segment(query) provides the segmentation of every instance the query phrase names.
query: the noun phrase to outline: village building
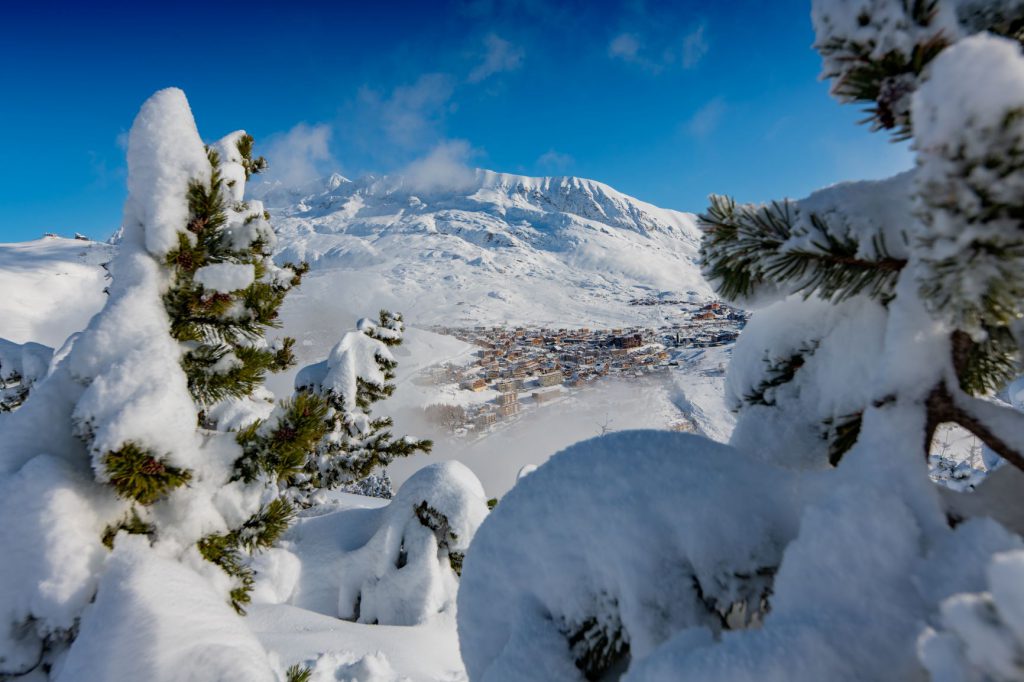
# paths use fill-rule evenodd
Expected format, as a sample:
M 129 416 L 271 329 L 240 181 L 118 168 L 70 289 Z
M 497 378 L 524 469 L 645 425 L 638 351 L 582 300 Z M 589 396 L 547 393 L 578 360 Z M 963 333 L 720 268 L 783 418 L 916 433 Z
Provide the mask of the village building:
M 614 348 L 621 349 L 627 349 L 638 348 L 643 345 L 643 339 L 640 333 L 635 333 L 627 336 L 617 336 L 613 338 L 611 344 Z
M 478 430 L 494 424 L 497 422 L 497 413 L 490 411 L 486 411 L 478 414 L 474 420 L 474 425 Z
M 505 392 L 507 393 L 502 393 L 496 398 L 496 402 L 500 405 L 509 405 L 518 402 L 518 394 L 514 392 Z
M 554 371 L 539 375 L 538 379 L 539 386 L 548 387 L 558 385 L 562 383 L 563 379 L 562 375 L 560 371 Z
M 536 391 L 532 393 L 532 397 L 535 403 L 540 404 L 548 402 L 561 396 L 562 392 L 558 390 L 551 390 L 547 391 Z
M 506 379 L 500 381 L 495 384 L 495 389 L 503 393 L 507 393 L 512 392 L 518 390 L 513 380 Z
M 460 383 L 460 387 L 466 390 L 477 392 L 484 390 L 486 387 L 486 381 L 482 378 L 471 378 Z

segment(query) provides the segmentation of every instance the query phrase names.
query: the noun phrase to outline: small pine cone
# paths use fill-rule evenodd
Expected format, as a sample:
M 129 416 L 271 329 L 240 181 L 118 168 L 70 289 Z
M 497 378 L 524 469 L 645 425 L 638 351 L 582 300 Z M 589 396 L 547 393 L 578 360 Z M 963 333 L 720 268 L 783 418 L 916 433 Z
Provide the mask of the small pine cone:
M 152 476 L 162 474 L 166 472 L 166 468 L 164 464 L 151 457 L 142 464 L 141 471 L 143 474 Z
M 279 442 L 285 442 L 293 440 L 296 435 L 296 430 L 290 427 L 284 426 L 276 431 L 274 435 L 276 440 Z

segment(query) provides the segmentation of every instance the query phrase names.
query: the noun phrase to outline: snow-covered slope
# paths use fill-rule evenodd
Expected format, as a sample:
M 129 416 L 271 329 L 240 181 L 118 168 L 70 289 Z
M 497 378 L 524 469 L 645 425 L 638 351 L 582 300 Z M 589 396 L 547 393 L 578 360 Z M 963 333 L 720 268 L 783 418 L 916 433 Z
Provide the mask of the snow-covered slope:
M 105 271 L 100 265 L 111 260 L 115 247 L 102 243 L 53 237 L 18 243 L 0 244 L 0 337 L 18 343 L 35 342 L 58 348 L 69 335 L 84 328 L 89 320 L 103 305 L 106 299 L 103 291 L 108 282 Z
M 534 178 L 478 170 L 467 181 L 440 188 L 398 177 L 366 178 L 350 181 L 336 174 L 314 186 L 294 190 L 266 183 L 253 191 L 269 205 L 280 239 L 280 260 L 307 261 L 315 268 L 302 287 L 303 296 L 327 300 L 354 293 L 365 308 L 390 307 L 404 311 L 412 324 L 474 324 L 516 322 L 556 325 L 609 325 L 659 321 L 659 309 L 628 306 L 628 300 L 665 292 L 700 299 L 711 295 L 695 263 L 700 238 L 693 215 L 659 208 L 625 195 L 601 183 L 572 177 Z

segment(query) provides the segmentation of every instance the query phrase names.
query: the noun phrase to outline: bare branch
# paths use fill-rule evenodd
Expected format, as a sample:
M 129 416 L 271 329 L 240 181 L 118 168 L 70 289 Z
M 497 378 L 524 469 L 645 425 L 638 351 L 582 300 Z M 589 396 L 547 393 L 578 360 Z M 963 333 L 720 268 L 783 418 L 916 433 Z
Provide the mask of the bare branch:
M 970 396 L 958 390 L 952 394 L 944 383 L 936 387 L 926 400 L 927 416 L 925 435 L 925 452 L 927 456 L 936 428 L 942 423 L 956 423 L 972 433 L 1001 457 L 1024 472 L 1024 450 L 1020 447 L 1024 442 L 1024 414 L 1013 409 Z

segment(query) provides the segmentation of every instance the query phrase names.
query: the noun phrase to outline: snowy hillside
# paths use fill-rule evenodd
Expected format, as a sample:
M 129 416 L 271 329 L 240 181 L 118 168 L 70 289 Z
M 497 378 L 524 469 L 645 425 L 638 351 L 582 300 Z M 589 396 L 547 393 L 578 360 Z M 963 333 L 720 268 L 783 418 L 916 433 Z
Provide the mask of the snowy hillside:
M 309 261 L 314 269 L 302 287 L 303 297 L 334 299 L 342 282 L 347 293 L 356 291 L 368 309 L 388 307 L 404 310 L 411 324 L 479 324 L 509 322 L 577 326 L 661 321 L 657 308 L 640 309 L 626 305 L 632 299 L 667 293 L 676 298 L 706 299 L 711 294 L 695 263 L 700 237 L 692 214 L 662 209 L 627 196 L 599 182 L 570 177 L 532 178 L 480 170 L 453 189 L 400 177 L 366 178 L 350 181 L 336 174 L 315 186 L 295 190 L 265 183 L 252 192 L 269 206 L 280 241 L 278 260 Z
M 61 345 L 68 335 L 84 328 L 91 316 L 101 308 L 105 300 L 103 290 L 107 283 L 105 271 L 100 266 L 112 257 L 114 248 L 104 243 L 48 237 L 23 243 L 0 244 L 0 327 L 0 337 L 19 343 L 34 342 L 56 347 Z

